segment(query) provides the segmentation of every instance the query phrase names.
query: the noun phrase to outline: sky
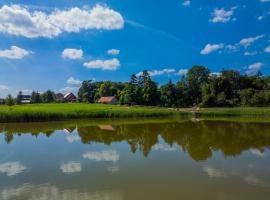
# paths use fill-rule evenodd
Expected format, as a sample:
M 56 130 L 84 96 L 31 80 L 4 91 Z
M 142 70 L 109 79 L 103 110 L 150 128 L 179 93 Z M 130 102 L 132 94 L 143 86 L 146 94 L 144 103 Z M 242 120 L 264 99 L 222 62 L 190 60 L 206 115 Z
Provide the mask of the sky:
M 178 81 L 194 65 L 202 65 L 207 67 L 214 73 L 218 73 L 223 69 L 233 69 L 238 70 L 243 74 L 251 75 L 260 71 L 265 75 L 270 75 L 270 0 L 157 0 L 64 0 L 0 0 L 0 98 L 10 93 L 14 95 L 20 90 L 27 94 L 33 90 L 43 92 L 50 89 L 56 92 L 76 92 L 82 81 L 87 80 L 102 81 L 106 80 L 117 81 L 128 81 L 132 74 L 139 74 L 144 70 L 148 70 L 153 79 L 159 84 L 164 84 L 169 80 Z

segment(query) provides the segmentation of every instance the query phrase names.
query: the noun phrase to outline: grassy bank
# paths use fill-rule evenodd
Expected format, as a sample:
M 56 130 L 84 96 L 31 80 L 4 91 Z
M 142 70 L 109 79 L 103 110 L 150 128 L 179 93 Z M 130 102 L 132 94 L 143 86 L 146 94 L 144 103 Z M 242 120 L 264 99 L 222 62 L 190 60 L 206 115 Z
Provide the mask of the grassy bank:
M 118 106 L 95 104 L 83 104 L 77 103 L 75 104 L 41 104 L 19 105 L 13 106 L 11 111 L 8 106 L 0 106 L 0 122 L 29 122 L 50 121 L 54 121 L 72 119 L 95 118 L 111 118 L 144 117 L 154 117 L 171 116 L 177 114 L 178 112 L 172 109 L 147 107 L 132 107 Z
M 231 108 L 201 108 L 199 111 L 199 112 L 198 116 L 203 117 L 250 117 L 254 118 L 259 117 L 257 118 L 266 117 L 270 117 L 270 107 L 233 107 Z M 192 112 L 192 110 L 190 109 L 180 109 L 181 111 L 186 112 Z

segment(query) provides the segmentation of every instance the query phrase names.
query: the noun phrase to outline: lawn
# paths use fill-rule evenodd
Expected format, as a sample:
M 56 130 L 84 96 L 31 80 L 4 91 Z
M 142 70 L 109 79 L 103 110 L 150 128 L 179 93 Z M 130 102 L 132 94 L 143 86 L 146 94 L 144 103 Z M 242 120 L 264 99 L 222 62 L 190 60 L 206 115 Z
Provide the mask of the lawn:
M 176 111 L 171 109 L 154 107 L 133 107 L 119 106 L 96 104 L 88 104 L 77 103 L 73 104 L 40 104 L 18 105 L 14 105 L 11 109 L 7 106 L 0 106 L 0 122 L 24 122 L 53 121 L 71 119 L 96 118 L 114 118 L 141 117 L 156 117 L 169 116 L 179 113 Z

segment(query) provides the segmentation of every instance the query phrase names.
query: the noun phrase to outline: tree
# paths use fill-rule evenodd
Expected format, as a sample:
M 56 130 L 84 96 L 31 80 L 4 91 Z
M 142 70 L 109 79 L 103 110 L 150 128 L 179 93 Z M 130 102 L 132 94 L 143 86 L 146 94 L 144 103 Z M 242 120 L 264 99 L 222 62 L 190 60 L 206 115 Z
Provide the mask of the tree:
M 12 110 L 12 106 L 16 105 L 15 104 L 15 101 L 13 97 L 11 97 L 13 96 L 9 94 L 6 99 L 5 101 L 6 105 L 8 105 L 10 110 Z
M 210 73 L 209 69 L 205 67 L 201 66 L 194 66 L 188 71 L 187 75 L 187 79 L 189 95 L 191 102 L 189 103 L 194 104 L 198 104 L 202 99 L 202 87 L 206 82 L 207 84 Z
M 47 91 L 41 95 L 42 97 L 42 101 L 45 103 L 50 103 L 55 102 L 56 97 L 55 93 L 50 90 Z
M 142 100 L 142 104 L 147 105 L 156 105 L 160 102 L 159 101 L 160 96 L 157 89 L 157 84 L 153 81 L 152 81 L 150 76 L 148 72 L 147 71 L 143 71 L 142 75 L 140 77 L 140 82 L 139 84 L 141 88 Z
M 95 99 L 95 95 L 97 91 L 97 84 L 92 82 L 91 80 L 86 80 L 88 81 L 83 81 L 81 87 L 79 89 L 78 93 L 78 97 L 80 102 L 85 102 L 94 103 Z
M 31 97 L 31 103 L 42 103 L 42 99 L 40 93 L 38 92 L 33 91 Z
M 139 102 L 139 98 L 140 94 L 139 93 L 138 80 L 136 76 L 136 75 L 133 74 L 131 77 L 129 82 L 120 93 L 120 100 L 121 104 L 138 104 Z
M 16 99 L 16 103 L 19 104 L 21 103 L 22 97 L 22 91 L 19 91 L 19 92 Z
M 161 86 L 160 90 L 161 100 L 162 105 L 166 107 L 175 107 L 177 102 L 177 91 L 176 86 L 172 83 L 171 79 L 168 83 L 162 86 Z
M 100 97 L 107 96 L 112 96 L 113 94 L 113 86 L 111 81 L 106 81 L 104 82 L 100 85 L 100 86 L 98 90 L 98 94 Z

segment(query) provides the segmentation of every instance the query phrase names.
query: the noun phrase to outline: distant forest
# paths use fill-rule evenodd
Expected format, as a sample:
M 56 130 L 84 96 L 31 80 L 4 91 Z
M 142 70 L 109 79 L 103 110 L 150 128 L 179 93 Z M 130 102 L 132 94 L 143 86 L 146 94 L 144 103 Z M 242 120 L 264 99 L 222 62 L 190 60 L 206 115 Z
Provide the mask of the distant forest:
M 236 70 L 224 70 L 219 74 L 211 73 L 208 68 L 201 66 L 194 66 L 176 83 L 170 81 L 164 85 L 158 86 L 158 84 L 152 80 L 148 71 L 143 71 L 140 76 L 132 75 L 129 82 L 114 82 L 110 81 L 94 82 L 90 80 L 83 81 L 78 92 L 78 102 L 82 102 L 95 103 L 100 97 L 107 96 L 116 96 L 121 105 L 137 105 L 154 106 L 173 107 L 171 108 L 198 106 L 205 107 L 251 106 L 270 106 L 270 76 L 264 76 L 259 72 L 255 75 L 244 75 Z M 48 103 L 57 101 L 56 94 L 49 90 L 41 95 L 37 92 L 32 92 L 31 103 Z

